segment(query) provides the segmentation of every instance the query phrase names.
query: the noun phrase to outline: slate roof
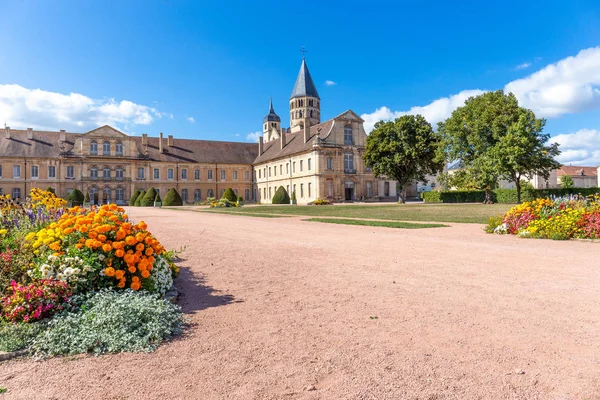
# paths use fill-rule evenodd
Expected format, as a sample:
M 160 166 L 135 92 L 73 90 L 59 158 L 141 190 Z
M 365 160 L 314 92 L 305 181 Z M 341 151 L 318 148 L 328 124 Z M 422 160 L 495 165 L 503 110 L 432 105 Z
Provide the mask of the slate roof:
M 148 137 L 147 156 L 151 160 L 174 162 L 238 164 L 251 164 L 258 154 L 258 145 L 254 143 L 230 142 L 195 140 L 173 138 L 173 146 L 167 147 L 167 138 L 163 138 L 163 147 L 165 151 L 163 154 L 159 153 L 159 138 Z M 77 138 L 84 135 L 80 133 L 65 133 L 65 140 L 61 150 L 60 132 L 38 131 L 33 131 L 33 140 L 27 139 L 27 130 L 11 130 L 9 139 L 5 138 L 4 131 L 0 129 L 0 156 L 36 158 L 58 158 L 62 152 L 67 152 L 73 149 Z M 142 137 L 127 136 L 122 140 L 134 140 L 139 153 L 143 155 Z
M 276 122 L 280 122 L 281 121 L 279 116 L 275 113 L 273 106 L 272 99 L 270 101 L 270 105 L 269 114 L 263 119 L 263 123 L 270 121 Z
M 263 147 L 263 153 L 254 160 L 254 163 L 261 163 L 288 156 L 310 150 L 312 149 L 313 142 L 318 133 L 319 138 L 326 139 L 332 130 L 335 120 L 331 119 L 325 122 L 310 127 L 310 133 L 311 135 L 308 141 L 304 144 L 304 129 L 294 133 L 284 133 L 286 136 L 286 144 L 282 150 L 280 139 L 274 140 L 264 144 Z
M 303 59 L 291 96 L 291 98 L 308 96 L 315 97 L 320 99 L 316 88 L 306 64 L 305 60 Z
M 562 176 L 566 175 L 573 176 L 598 176 L 598 167 L 582 166 L 563 166 L 557 170 L 557 176 Z

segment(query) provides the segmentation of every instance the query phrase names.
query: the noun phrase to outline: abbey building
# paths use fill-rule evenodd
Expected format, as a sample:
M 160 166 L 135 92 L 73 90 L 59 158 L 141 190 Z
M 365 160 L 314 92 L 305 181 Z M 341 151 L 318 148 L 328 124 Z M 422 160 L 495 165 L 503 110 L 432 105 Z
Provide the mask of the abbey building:
M 321 122 L 321 101 L 304 59 L 289 102 L 290 128 L 283 128 L 271 102 L 268 115 L 263 120 L 263 134 L 258 144 L 181 139 L 168 137 L 129 136 L 109 126 L 103 126 L 85 133 L 40 131 L 31 129 L 17 130 L 6 127 L 0 137 L 0 194 L 10 193 L 13 198 L 23 198 L 32 187 L 53 188 L 59 196 L 65 197 L 75 188 L 89 194 L 93 203 L 114 202 L 125 205 L 135 190 L 153 187 L 163 196 L 172 186 L 176 188 L 186 203 L 193 203 L 211 197 L 220 197 L 229 186 L 247 202 L 269 203 L 278 187 L 283 185 L 290 193 L 295 192 L 298 204 L 306 204 L 320 197 L 328 198 L 332 201 L 393 199 L 396 195 L 394 181 L 375 179 L 362 160 L 366 138 L 362 119 L 350 109 L 327 121 Z

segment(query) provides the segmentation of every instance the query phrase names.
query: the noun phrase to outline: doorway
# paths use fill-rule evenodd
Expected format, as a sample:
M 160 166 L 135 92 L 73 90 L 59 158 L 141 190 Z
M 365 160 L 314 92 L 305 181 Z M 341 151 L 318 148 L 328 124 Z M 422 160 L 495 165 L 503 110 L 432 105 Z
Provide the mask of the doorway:
M 354 182 L 348 181 L 346 181 L 344 187 L 345 185 L 345 192 L 344 190 L 345 195 L 345 199 L 346 201 L 350 201 L 354 200 Z

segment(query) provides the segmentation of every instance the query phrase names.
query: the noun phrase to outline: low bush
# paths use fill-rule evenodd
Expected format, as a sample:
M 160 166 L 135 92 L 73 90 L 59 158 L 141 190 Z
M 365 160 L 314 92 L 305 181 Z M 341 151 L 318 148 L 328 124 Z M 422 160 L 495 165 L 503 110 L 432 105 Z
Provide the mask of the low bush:
M 159 193 L 157 192 L 155 197 L 154 200 L 155 203 L 160 202 L 162 201 Z
M 327 200 L 329 199 L 323 198 L 317 198 L 316 200 L 312 202 L 312 205 L 328 205 L 332 204 Z
M 145 197 L 146 193 L 145 189 L 144 191 L 143 189 L 138 196 L 134 203 L 134 206 L 139 207 L 140 207 L 142 203 L 142 199 Z
M 0 351 L 6 352 L 10 352 L 28 348 L 34 339 L 46 329 L 47 321 L 43 321 L 28 323 L 13 323 L 4 321 L 0 318 Z
M 501 215 L 499 216 L 493 216 L 489 218 L 488 223 L 484 228 L 484 231 L 488 233 L 494 233 L 499 226 L 502 225 L 503 221 L 503 216 Z
M 485 191 L 466 191 L 451 190 L 447 191 L 439 191 L 423 192 L 421 196 L 425 203 L 456 203 L 483 202 L 485 198 Z M 565 189 L 561 188 L 549 189 L 535 189 L 530 185 L 524 185 L 521 194 L 521 202 L 528 202 L 540 198 L 559 197 L 573 195 L 589 196 L 595 194 L 600 194 L 600 188 L 573 188 Z M 495 189 L 492 193 L 493 201 L 499 203 L 517 203 L 517 193 L 516 189 Z
M 140 191 L 139 189 L 136 189 L 133 193 L 129 201 L 129 206 L 134 206 L 137 199 L 139 197 Z
M 286 190 L 283 186 L 279 186 L 279 187 L 275 193 L 272 200 L 272 204 L 290 204 L 290 198 Z
M 152 207 L 154 204 L 155 198 L 157 194 L 156 190 L 154 188 L 150 188 L 143 197 L 140 202 L 140 205 L 144 207 Z
M 171 188 L 167 193 L 164 198 L 163 201 L 163 206 L 181 206 L 183 205 L 183 201 L 181 197 L 175 188 Z
M 165 340 L 181 332 L 183 322 L 181 310 L 176 306 L 156 296 L 144 292 L 103 290 L 92 294 L 83 300 L 80 308 L 73 312 L 65 312 L 51 320 L 48 325 L 48 329 L 34 339 L 30 348 L 39 356 L 71 355 L 81 353 L 103 354 L 105 353 L 153 351 Z
M 79 206 L 83 204 L 85 197 L 83 193 L 78 189 L 74 188 L 71 192 L 67 197 L 67 201 L 72 202 L 70 203 L 74 206 L 79 205 Z
M 237 202 L 237 196 L 233 190 L 234 189 L 228 188 L 227 188 L 224 193 L 221 199 L 226 199 L 230 202 L 235 203 L 233 202 Z

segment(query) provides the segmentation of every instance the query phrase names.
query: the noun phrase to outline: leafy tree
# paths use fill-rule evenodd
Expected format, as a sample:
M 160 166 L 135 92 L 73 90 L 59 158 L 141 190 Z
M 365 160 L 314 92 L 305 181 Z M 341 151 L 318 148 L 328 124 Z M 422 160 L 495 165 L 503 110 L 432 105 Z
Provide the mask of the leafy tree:
M 167 193 L 163 201 L 163 206 L 181 206 L 183 205 L 183 201 L 181 197 L 175 188 L 171 188 Z
M 279 187 L 275 193 L 272 200 L 272 204 L 290 204 L 290 198 L 286 190 L 283 186 L 279 186 Z
M 157 194 L 156 190 L 154 188 L 150 188 L 143 197 L 140 202 L 140 205 L 144 207 L 152 207 L 154 204 L 154 200 Z
M 234 189 L 228 188 L 227 188 L 223 194 L 222 199 L 226 199 L 231 202 L 236 202 L 237 200 L 237 196 L 233 190 Z
M 142 200 L 146 194 L 146 191 L 144 190 L 142 190 L 138 196 L 134 203 L 134 206 L 138 207 L 142 206 L 141 205 Z
M 570 175 L 562 175 L 560 179 L 562 188 L 567 189 L 573 188 L 574 186 L 574 181 Z
M 140 191 L 139 189 L 136 189 L 133 193 L 129 201 L 129 205 L 132 206 L 134 206 L 137 199 L 139 197 Z
M 532 111 L 519 106 L 516 98 L 512 93 L 506 94 L 500 89 L 467 99 L 464 106 L 457 108 L 447 120 L 438 124 L 438 131 L 443 141 L 442 147 L 448 160 L 460 160 L 463 165 L 461 172 L 463 178 L 470 179 L 475 186 L 486 190 L 486 202 L 491 202 L 492 196 L 491 190 L 496 186 L 499 179 L 505 179 L 515 183 L 518 198 L 520 202 L 521 190 L 521 179 L 538 174 L 547 178 L 551 170 L 560 166 L 553 158 L 560 154 L 557 143 L 546 146 L 550 136 L 542 133 L 546 120 L 536 118 Z
M 434 132 L 430 124 L 420 115 L 407 115 L 398 118 L 394 121 L 381 121 L 375 124 L 375 128 L 367 138 L 366 150 L 363 156 L 366 166 L 372 168 L 375 177 L 386 176 L 397 181 L 401 189 L 400 202 L 406 201 L 404 192 L 407 185 L 415 181 L 425 181 L 428 174 L 435 174 L 442 171 L 444 163 L 443 159 L 439 155 L 439 149 L 440 142 L 439 138 Z
M 83 193 L 78 189 L 73 189 L 67 198 L 67 201 L 70 201 L 72 205 L 82 205 L 83 202 L 85 197 Z

